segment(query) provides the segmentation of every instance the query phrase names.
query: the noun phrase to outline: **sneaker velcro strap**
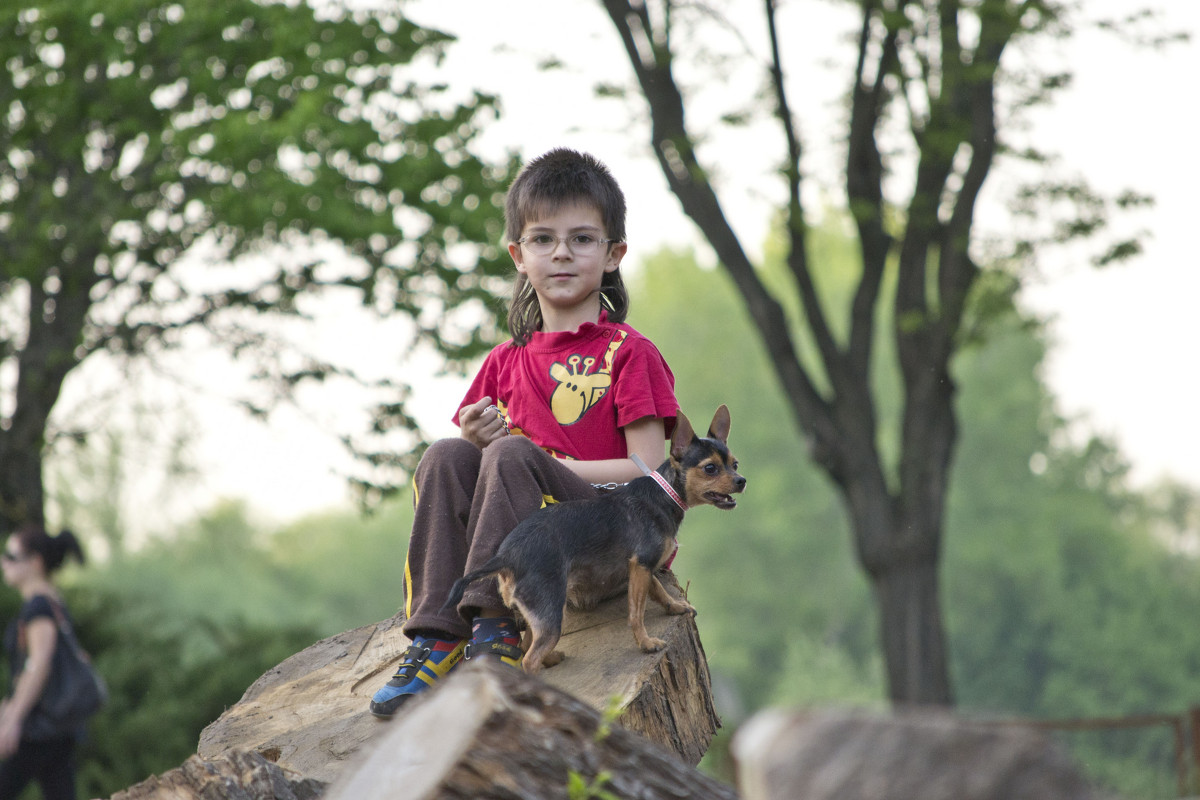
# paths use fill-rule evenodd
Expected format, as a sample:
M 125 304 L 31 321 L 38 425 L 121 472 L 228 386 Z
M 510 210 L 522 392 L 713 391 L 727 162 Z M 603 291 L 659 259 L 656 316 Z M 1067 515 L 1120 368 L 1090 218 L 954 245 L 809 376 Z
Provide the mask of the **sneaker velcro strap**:
M 518 645 L 511 644 L 498 640 L 479 642 L 472 641 L 467 645 L 465 658 L 469 660 L 476 657 L 492 655 L 520 660 L 524 654 Z
M 393 678 L 401 678 L 407 681 L 412 679 L 420 667 L 431 654 L 431 648 L 424 646 L 410 645 L 403 655 L 397 671 Z

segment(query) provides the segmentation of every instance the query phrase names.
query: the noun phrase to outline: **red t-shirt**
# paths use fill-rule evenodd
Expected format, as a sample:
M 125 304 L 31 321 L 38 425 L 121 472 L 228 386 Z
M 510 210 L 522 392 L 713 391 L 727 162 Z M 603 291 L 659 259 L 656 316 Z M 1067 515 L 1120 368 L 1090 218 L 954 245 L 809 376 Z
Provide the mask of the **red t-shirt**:
M 599 323 L 586 323 L 573 333 L 534 333 L 527 345 L 518 347 L 510 341 L 497 346 L 488 354 L 458 410 L 487 396 L 493 399 L 513 434 L 524 435 L 556 457 L 590 461 L 628 457 L 622 427 L 645 417 L 664 418 L 668 437 L 680 408 L 674 394 L 674 376 L 655 345 L 627 324 L 609 323 L 603 311 Z

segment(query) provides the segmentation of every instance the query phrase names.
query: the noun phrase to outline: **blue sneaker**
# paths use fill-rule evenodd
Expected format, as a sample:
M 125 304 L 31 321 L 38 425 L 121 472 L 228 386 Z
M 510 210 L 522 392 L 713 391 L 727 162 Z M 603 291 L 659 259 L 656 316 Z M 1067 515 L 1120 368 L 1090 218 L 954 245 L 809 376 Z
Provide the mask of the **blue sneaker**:
M 392 717 L 402 704 L 415 695 L 425 690 L 447 675 L 462 658 L 467 642 L 461 639 L 450 641 L 416 636 L 402 657 L 396 673 L 385 686 L 376 692 L 370 704 L 370 711 L 374 716 L 384 719 Z
M 491 618 L 476 618 L 473 624 L 472 637 L 466 648 L 465 656 L 468 661 L 474 658 L 492 657 L 507 665 L 520 669 L 523 654 L 520 648 L 520 635 L 514 619 L 507 617 L 495 617 Z

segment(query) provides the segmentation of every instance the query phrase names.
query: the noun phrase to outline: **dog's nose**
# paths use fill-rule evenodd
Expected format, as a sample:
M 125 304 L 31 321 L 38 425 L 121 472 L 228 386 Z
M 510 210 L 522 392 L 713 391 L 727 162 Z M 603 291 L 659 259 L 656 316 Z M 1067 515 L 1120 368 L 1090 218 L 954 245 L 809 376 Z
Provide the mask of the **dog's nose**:
M 738 474 L 735 479 L 734 483 L 737 491 L 743 491 L 746 483 L 746 479 Z

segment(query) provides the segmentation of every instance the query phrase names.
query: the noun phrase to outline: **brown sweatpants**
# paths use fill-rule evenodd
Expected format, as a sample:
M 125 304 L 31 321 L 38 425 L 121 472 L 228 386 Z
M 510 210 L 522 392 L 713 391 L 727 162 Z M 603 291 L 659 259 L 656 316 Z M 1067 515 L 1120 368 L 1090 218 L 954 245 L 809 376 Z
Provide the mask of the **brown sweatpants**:
M 455 580 L 478 568 L 495 554 L 501 542 L 518 523 L 546 503 L 594 497 L 598 490 L 524 437 L 513 435 L 497 440 L 482 450 L 464 439 L 446 439 L 435 442 L 422 457 L 414 477 L 415 514 L 405 567 L 405 633 L 410 636 L 420 630 L 435 630 L 462 638 L 470 637 L 470 622 L 482 609 L 504 609 L 494 577 L 469 586 L 458 609 L 441 610 Z

